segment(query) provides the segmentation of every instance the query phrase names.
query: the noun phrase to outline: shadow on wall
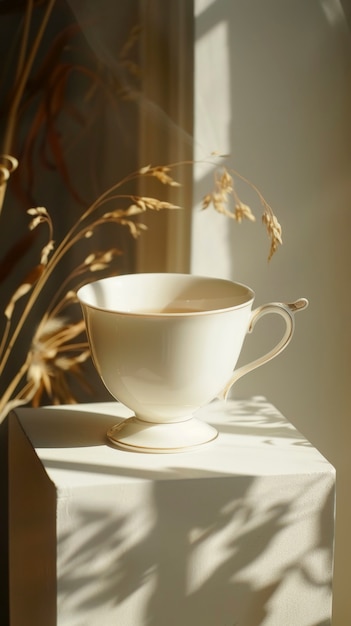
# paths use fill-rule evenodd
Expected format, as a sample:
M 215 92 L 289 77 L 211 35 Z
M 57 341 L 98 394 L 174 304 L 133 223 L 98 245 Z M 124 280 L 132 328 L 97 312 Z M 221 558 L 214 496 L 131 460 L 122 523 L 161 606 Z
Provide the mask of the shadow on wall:
M 139 455 L 106 447 L 105 432 L 117 419 L 131 414 L 125 407 L 116 410 L 116 402 L 103 405 L 100 413 L 80 409 L 20 409 L 21 419 L 10 417 L 10 543 L 11 605 L 16 615 L 16 626 L 35 626 L 39 623 L 55 624 L 56 582 L 57 575 L 57 625 L 66 624 L 147 626 L 262 626 L 330 626 L 332 570 L 332 531 L 334 524 L 334 474 L 325 470 L 325 461 L 303 438 L 264 398 L 256 397 L 248 401 L 228 402 L 224 421 L 222 402 L 215 402 L 207 408 L 206 418 L 219 430 L 218 449 L 204 458 L 202 452 L 179 455 Z
M 93 489 L 89 503 L 89 482 L 74 495 L 59 492 L 58 503 L 57 574 L 59 623 L 84 623 L 88 626 L 101 622 L 108 624 L 171 626 L 254 626 L 279 624 L 305 626 L 328 626 L 331 600 L 332 562 L 330 535 L 334 517 L 334 491 L 329 475 L 327 484 L 320 474 L 286 473 L 283 478 L 277 475 L 255 476 L 206 471 L 197 466 L 187 466 L 187 454 L 181 457 L 184 465 L 172 464 L 173 454 L 166 457 L 170 465 L 148 470 L 135 464 L 102 463 L 94 462 L 94 447 L 104 445 L 103 434 L 117 419 L 112 413 L 104 415 L 73 410 L 64 415 L 59 411 L 40 409 L 42 420 L 31 433 L 49 458 L 43 462 L 48 470 L 77 472 L 82 476 L 97 473 L 106 475 L 101 487 Z M 263 444 L 270 456 L 277 453 L 289 455 L 291 448 L 302 450 L 309 443 L 260 397 L 251 401 L 228 403 L 227 420 L 220 426 L 212 419 L 224 440 L 230 434 L 250 441 L 247 449 L 248 463 L 255 463 L 255 449 Z M 52 449 L 70 447 L 89 447 L 89 463 L 56 460 Z M 218 410 L 215 402 L 209 413 L 210 419 Z M 33 413 L 26 410 L 27 421 Z
M 255 479 L 238 478 L 235 484 L 236 499 L 233 499 L 233 480 L 220 476 L 220 489 L 216 478 L 207 479 L 204 473 L 203 480 L 190 481 L 160 480 L 152 487 L 151 504 L 154 518 L 152 524 L 143 523 L 144 512 L 136 510 L 112 513 L 110 508 L 98 511 L 85 507 L 76 510 L 76 528 L 84 528 L 85 541 L 81 542 L 79 533 L 72 551 L 70 535 L 63 534 L 60 539 L 59 553 L 67 555 L 59 565 L 58 593 L 59 613 L 80 616 L 117 609 L 118 622 L 132 626 L 133 621 L 128 621 L 132 602 L 139 604 L 140 623 L 152 626 L 201 624 L 205 626 L 256 626 L 277 623 L 269 620 L 280 602 L 285 608 L 277 610 L 285 624 L 305 624 L 309 626 L 328 626 L 329 620 L 307 621 L 305 598 L 319 595 L 323 615 L 323 596 L 330 594 L 331 572 L 320 567 L 324 559 L 328 563 L 328 545 L 323 528 L 329 523 L 333 504 L 328 498 L 321 511 L 314 545 L 302 552 L 298 539 L 296 555 L 285 560 L 276 545 L 283 542 L 292 518 L 297 515 L 295 524 L 302 527 L 303 511 L 296 512 L 299 496 L 304 500 L 306 483 L 299 485 L 300 493 L 293 501 L 281 496 L 260 511 L 250 493 L 255 490 Z M 297 579 L 302 591 L 300 598 L 291 591 Z M 128 487 L 129 497 L 134 501 L 139 495 L 133 496 L 133 486 Z M 291 615 L 300 613 L 301 621 L 291 621 Z M 262 572 L 262 563 L 267 560 L 267 571 Z M 143 531 L 138 530 L 138 522 L 143 526 Z

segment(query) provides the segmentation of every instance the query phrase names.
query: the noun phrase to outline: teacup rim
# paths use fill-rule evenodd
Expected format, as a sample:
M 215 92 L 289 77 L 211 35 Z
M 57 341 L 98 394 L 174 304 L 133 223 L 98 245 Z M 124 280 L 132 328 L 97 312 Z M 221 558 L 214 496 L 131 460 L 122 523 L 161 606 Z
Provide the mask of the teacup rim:
M 225 278 L 207 275 L 177 272 L 137 272 L 133 273 L 112 275 L 89 281 L 81 285 L 76 291 L 77 298 L 81 305 L 104 313 L 141 318 L 175 318 L 204 316 L 213 314 L 226 313 L 246 307 L 254 302 L 255 296 L 254 291 L 244 283 Z M 160 276 L 169 278 L 174 277 L 186 277 L 225 283 L 239 287 L 247 292 L 247 299 L 243 302 L 232 305 L 211 309 L 192 311 L 172 311 L 124 310 L 97 305 L 90 302 L 82 296 L 82 291 L 86 288 L 95 284 L 102 283 L 106 283 L 114 280 L 127 278 L 132 276 L 143 277 L 155 277 Z

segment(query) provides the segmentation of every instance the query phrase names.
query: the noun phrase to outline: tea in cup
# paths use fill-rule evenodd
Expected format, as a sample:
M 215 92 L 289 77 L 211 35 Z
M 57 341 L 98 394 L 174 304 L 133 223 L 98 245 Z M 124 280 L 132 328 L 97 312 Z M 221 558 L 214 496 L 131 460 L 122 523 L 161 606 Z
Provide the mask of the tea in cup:
M 225 397 L 237 379 L 275 357 L 288 345 L 294 331 L 294 312 L 307 306 L 307 300 L 301 299 L 292 304 L 269 303 L 252 310 L 255 295 L 250 288 L 242 284 L 223 279 L 187 274 L 150 273 L 116 276 L 101 279 L 81 287 L 77 294 L 82 307 L 93 361 L 102 381 L 113 396 L 133 411 L 136 416 L 119 423 L 109 431 L 108 436 L 113 443 L 125 449 L 149 452 L 175 452 L 194 448 L 217 438 L 217 431 L 210 425 L 194 417 L 194 413 L 217 397 Z M 236 370 L 236 366 L 246 334 L 251 331 L 259 318 L 269 313 L 275 313 L 283 317 L 286 327 L 282 338 L 271 350 L 260 358 Z

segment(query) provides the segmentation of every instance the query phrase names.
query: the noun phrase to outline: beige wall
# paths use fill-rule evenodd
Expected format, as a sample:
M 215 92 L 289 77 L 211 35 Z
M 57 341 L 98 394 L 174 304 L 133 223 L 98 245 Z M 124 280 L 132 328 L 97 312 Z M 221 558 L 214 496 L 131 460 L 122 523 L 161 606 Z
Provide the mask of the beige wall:
M 284 230 L 284 245 L 269 265 L 266 261 L 268 245 L 260 219 L 260 208 L 253 195 L 240 186 L 241 193 L 257 211 L 257 223 L 238 226 L 210 212 L 200 212 L 197 205 L 193 215 L 192 271 L 227 277 L 247 283 L 256 291 L 256 304 L 272 300 L 293 300 L 301 296 L 309 298 L 310 308 L 296 317 L 296 333 L 287 351 L 275 361 L 237 383 L 235 395 L 263 394 L 285 414 L 333 464 L 337 471 L 337 507 L 333 626 L 345 626 L 351 622 L 351 599 L 349 588 L 351 573 L 351 502 L 349 489 L 351 424 L 349 398 L 350 348 L 351 188 L 351 37 L 341 3 L 337 0 L 206 0 L 196 0 L 195 113 L 196 158 L 204 158 L 213 150 L 232 154 L 229 164 L 256 183 L 278 215 Z M 276 336 L 271 324 L 262 320 L 262 327 L 248 338 L 244 358 L 248 360 Z M 197 201 L 208 188 L 212 174 L 207 167 L 197 168 L 195 192 Z

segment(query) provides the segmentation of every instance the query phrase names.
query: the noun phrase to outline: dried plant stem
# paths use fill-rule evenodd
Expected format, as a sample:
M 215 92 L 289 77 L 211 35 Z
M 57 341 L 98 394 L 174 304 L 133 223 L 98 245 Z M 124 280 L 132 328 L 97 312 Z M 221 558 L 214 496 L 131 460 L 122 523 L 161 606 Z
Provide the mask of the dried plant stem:
M 18 385 L 27 371 L 31 360 L 31 354 L 32 353 L 28 352 L 26 359 L 16 374 L 3 393 L 0 400 L 0 420 L 1 422 L 1 417 L 6 406 L 16 389 Z
M 11 102 L 2 148 L 1 152 L 5 154 L 11 154 L 15 129 L 17 121 L 18 111 L 29 75 L 31 70 L 40 44 L 56 0 L 49 0 L 46 6 L 43 18 L 37 32 L 32 46 L 25 63 L 23 63 L 22 52 L 20 55 L 18 63 L 19 77 L 15 87 L 14 96 Z M 27 8 L 25 23 L 23 31 L 21 49 L 25 50 L 27 42 L 31 16 L 32 13 L 31 8 Z
M 88 349 L 89 345 L 87 341 L 83 342 L 79 342 L 79 343 L 65 345 L 64 350 L 65 352 L 81 350 L 85 350 Z M 82 330 L 82 332 L 85 328 L 85 327 Z
M 139 170 L 128 175 L 112 186 L 104 192 L 99 197 L 79 218 L 68 232 L 50 258 L 43 272 L 34 286 L 32 290 L 19 320 L 0 360 L 0 376 L 4 369 L 10 356 L 13 347 L 38 297 L 57 265 L 74 244 L 82 238 L 82 233 L 91 229 L 92 223 L 85 229 L 76 232 L 83 222 L 96 210 L 107 201 L 115 191 L 123 185 L 142 175 Z M 4 396 L 0 401 L 0 413 L 1 408 L 4 404 Z M 115 200 L 117 195 L 113 195 Z M 123 195 L 120 197 L 128 197 Z
M 11 321 L 8 319 L 6 319 L 6 323 L 5 327 L 1 341 L 0 346 L 0 355 L 2 354 L 6 344 L 7 338 L 8 338 L 11 324 Z
M 29 77 L 35 58 L 56 0 L 49 0 L 41 23 L 39 27 L 31 49 L 26 60 L 26 55 L 31 21 L 33 9 L 33 0 L 28 0 L 26 4 L 26 9 L 19 55 L 15 74 L 16 80 L 13 97 L 10 104 L 4 136 L 0 151 L 0 155 L 5 155 L 10 160 L 14 158 L 6 155 L 11 155 L 13 148 L 13 143 L 16 125 L 17 124 L 18 112 L 27 81 Z M 0 163 L 0 214 L 1 214 L 7 186 L 7 181 L 12 170 Z
M 263 208 L 267 210 L 270 214 L 272 216 L 274 215 L 273 210 L 269 204 L 267 202 L 258 188 L 252 182 L 237 171 L 235 170 L 231 170 L 232 174 L 250 187 L 256 194 L 260 201 Z
M 18 81 L 21 74 L 23 70 L 27 48 L 29 36 L 31 20 L 32 16 L 33 8 L 33 0 L 27 0 L 26 5 L 22 35 L 19 52 L 16 73 L 16 81 Z
M 49 240 L 42 250 L 40 261 L 15 292 L 5 310 L 7 320 L 3 337 L 0 342 L 0 374 L 4 371 L 13 349 L 33 308 L 53 273 L 63 258 L 77 243 L 91 236 L 98 227 L 111 223 L 119 224 L 127 227 L 133 237 L 137 237 L 146 226 L 134 219 L 148 210 L 179 208 L 169 202 L 162 202 L 156 198 L 123 193 L 122 187 L 141 178 L 156 178 L 164 185 L 179 186 L 170 173 L 179 166 L 193 165 L 193 161 L 183 161 L 164 166 L 153 167 L 149 165 L 129 174 L 102 193 L 76 220 L 55 249 L 53 240 L 54 234 L 50 216 L 44 207 L 30 208 L 27 213 L 34 217 L 29 225 L 30 230 L 45 222 L 49 229 Z M 76 299 L 74 292 L 67 290 L 77 277 L 89 271 L 105 270 L 114 256 L 120 252 L 115 248 L 102 252 L 96 251 L 88 255 L 63 281 L 51 300 L 32 335 L 32 342 L 22 365 L 16 373 L 0 399 L 0 420 L 12 407 L 31 401 L 37 403 L 44 389 L 55 402 L 64 397 L 70 397 L 61 376 L 62 372 L 79 370 L 79 365 L 89 356 L 87 341 L 74 341 L 84 330 L 84 320 L 74 324 L 67 324 L 63 316 L 57 316 Z M 263 208 L 262 219 L 271 240 L 270 259 L 281 242 L 281 228 L 271 208 L 255 185 L 235 170 L 231 170 L 231 175 L 224 166 L 220 175 L 215 175 L 215 189 L 203 199 L 203 209 L 212 204 L 217 211 L 230 217 L 240 223 L 244 217 L 254 222 L 255 218 L 250 208 L 242 203 L 235 188 L 232 175 L 247 184 L 256 194 Z M 27 299 L 16 323 L 11 323 L 13 312 L 18 301 L 24 294 Z M 61 372 L 55 393 L 54 371 Z M 104 209 L 107 203 L 117 203 L 117 208 L 110 210 Z M 3 157 L 3 170 L 8 170 L 10 166 Z M 67 353 L 78 352 L 79 356 L 68 357 Z M 212 161 L 206 160 L 201 163 L 215 165 Z M 234 197 L 234 211 L 231 201 Z
M 18 165 L 18 161 L 13 157 L 7 154 L 0 154 L 0 215 L 1 212 L 5 196 L 7 186 L 7 182 L 12 172 L 16 169 Z
M 2 373 L 7 363 L 13 348 L 36 301 L 49 279 L 55 269 L 61 260 L 74 245 L 85 236 L 87 232 L 104 222 L 102 218 L 98 217 L 84 227 L 84 222 L 89 219 L 96 210 L 100 209 L 103 205 L 112 200 L 128 199 L 135 201 L 135 195 L 117 194 L 116 192 L 120 187 L 138 178 L 149 173 L 139 170 L 130 174 L 106 190 L 79 218 L 67 233 L 45 265 L 45 271 L 42 272 L 33 287 L 20 317 L 6 346 L 2 343 L 2 347 L 4 351 L 0 360 L 0 374 Z M 0 401 L 0 416 L 5 411 L 8 404 L 19 383 L 28 370 L 31 362 L 31 352 L 29 352 L 25 361 L 8 386 Z M 39 328 L 43 327 L 45 322 L 49 316 L 49 311 L 43 317 L 39 325 Z M 6 337 L 8 338 L 10 327 L 8 324 L 6 331 Z M 16 401 L 20 399 L 21 391 L 15 398 Z M 49 224 L 51 238 L 52 232 L 50 225 L 50 221 L 44 220 Z M 79 346 L 87 347 L 86 344 L 76 344 Z M 33 394 L 36 392 L 33 387 Z
M 0 361 L 0 375 L 4 368 L 13 347 L 34 304 L 40 293 L 58 264 L 71 248 L 89 232 L 93 228 L 103 223 L 102 217 L 97 219 L 85 227 L 81 225 L 99 208 L 109 201 L 126 198 L 132 199 L 136 196 L 114 193 L 124 185 L 142 176 L 153 176 L 157 168 L 144 169 L 136 171 L 128 175 L 113 185 L 100 195 L 95 202 L 92 203 L 69 230 L 59 245 L 50 258 L 43 272 L 34 286 L 19 320 L 2 357 Z M 274 215 L 272 210 L 256 186 L 238 172 L 234 171 L 233 174 L 251 187 L 257 194 L 264 208 L 272 215 Z M 192 164 L 192 161 L 171 163 L 166 169 L 171 170 L 177 167 Z
M 19 401 L 19 403 L 26 403 L 26 404 L 33 399 L 35 392 L 35 387 L 32 381 L 29 381 L 19 392 L 15 399 Z M 1 412 L 0 414 L 0 421 L 1 419 Z

